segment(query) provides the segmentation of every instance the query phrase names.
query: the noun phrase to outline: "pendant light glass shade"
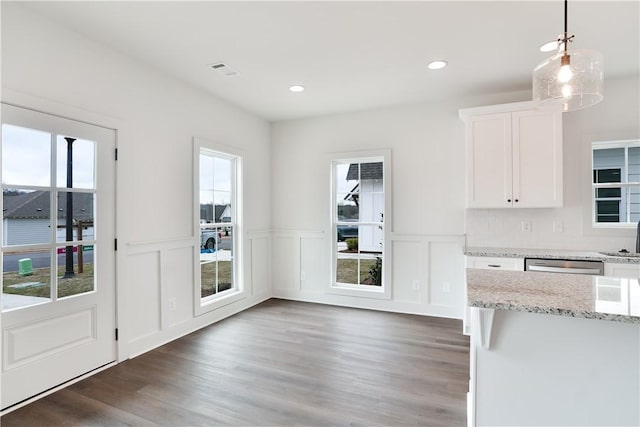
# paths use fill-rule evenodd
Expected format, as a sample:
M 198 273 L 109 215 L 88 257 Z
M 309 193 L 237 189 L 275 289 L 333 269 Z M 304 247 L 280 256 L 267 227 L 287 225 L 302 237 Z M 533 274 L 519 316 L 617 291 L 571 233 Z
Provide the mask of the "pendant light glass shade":
M 558 52 L 544 61 L 533 70 L 533 100 L 541 104 L 562 104 L 562 111 L 570 111 L 585 108 L 596 104 L 603 99 L 603 57 L 599 52 L 585 49 L 567 50 L 564 45 L 567 42 L 559 43 Z

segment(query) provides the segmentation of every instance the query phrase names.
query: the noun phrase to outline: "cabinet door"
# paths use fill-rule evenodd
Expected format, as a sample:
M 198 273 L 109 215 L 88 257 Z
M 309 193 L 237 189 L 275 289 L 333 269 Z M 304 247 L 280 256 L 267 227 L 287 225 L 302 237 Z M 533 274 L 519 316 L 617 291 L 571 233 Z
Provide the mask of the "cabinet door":
M 512 113 L 513 159 L 513 193 L 514 207 L 555 207 L 562 206 L 562 129 L 560 112 L 541 111 L 533 110 Z
M 466 136 L 467 186 L 467 207 L 481 208 L 498 207 L 509 207 L 512 203 L 512 159 L 511 136 L 511 113 L 499 113 L 472 117 L 467 122 Z
M 622 263 L 615 263 L 605 262 L 605 276 L 617 277 L 624 278 L 636 279 L 640 278 L 640 264 Z

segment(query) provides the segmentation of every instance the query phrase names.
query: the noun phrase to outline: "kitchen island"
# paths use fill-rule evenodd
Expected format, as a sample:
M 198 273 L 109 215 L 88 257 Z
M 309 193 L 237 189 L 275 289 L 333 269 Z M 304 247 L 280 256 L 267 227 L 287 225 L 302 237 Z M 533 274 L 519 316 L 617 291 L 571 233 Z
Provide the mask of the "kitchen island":
M 467 269 L 467 300 L 472 312 L 470 387 L 468 405 L 469 425 L 494 425 L 640 425 L 640 285 L 636 279 L 514 271 Z

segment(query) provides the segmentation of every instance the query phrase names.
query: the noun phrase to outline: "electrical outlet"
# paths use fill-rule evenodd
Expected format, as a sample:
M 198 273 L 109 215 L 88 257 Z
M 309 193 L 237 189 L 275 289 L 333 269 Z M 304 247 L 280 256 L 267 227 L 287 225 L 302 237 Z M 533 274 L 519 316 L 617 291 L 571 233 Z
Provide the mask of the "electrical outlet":
M 521 225 L 522 231 L 523 232 L 531 232 L 532 230 L 532 222 L 529 220 L 523 220 Z
M 561 220 L 557 220 L 553 222 L 553 232 L 558 233 L 560 233 L 564 231 L 564 226 L 562 221 Z
M 176 309 L 177 301 L 176 303 L 176 298 L 170 298 L 168 301 L 168 307 L 169 311 L 175 311 Z
M 450 293 L 451 291 L 451 287 L 450 282 L 443 282 L 442 285 L 442 292 L 445 293 Z
M 419 290 L 420 288 L 420 281 L 418 280 L 414 280 L 413 283 L 413 290 Z

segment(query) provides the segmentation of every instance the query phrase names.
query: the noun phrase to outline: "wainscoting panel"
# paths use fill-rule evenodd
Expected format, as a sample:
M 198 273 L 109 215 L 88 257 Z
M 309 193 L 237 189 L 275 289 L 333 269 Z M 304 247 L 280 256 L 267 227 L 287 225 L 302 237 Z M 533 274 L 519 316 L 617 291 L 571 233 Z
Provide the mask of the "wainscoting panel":
M 272 243 L 272 258 L 274 262 L 272 270 L 272 285 L 273 289 L 292 290 L 300 291 L 300 236 L 292 235 L 274 235 Z
M 249 292 L 253 295 L 257 293 L 271 292 L 270 267 L 270 263 L 271 255 L 269 250 L 270 246 L 270 235 L 267 233 L 262 233 L 258 234 L 249 234 L 250 256 L 250 261 L 246 264 L 251 266 L 246 273 L 246 285 Z
M 186 247 L 174 248 L 161 251 L 161 270 L 163 289 L 163 303 L 162 312 L 165 313 L 163 317 L 166 321 L 162 328 L 171 327 L 183 322 L 187 321 L 193 317 L 193 305 L 194 273 L 193 267 L 194 257 L 194 253 L 192 245 Z
M 419 305 L 423 302 L 422 295 L 426 295 L 425 289 L 427 285 L 425 278 L 425 268 L 424 263 L 420 262 L 424 259 L 424 246 L 421 240 L 418 239 L 414 240 L 396 240 L 392 241 L 393 249 L 392 268 L 392 281 L 393 285 L 392 298 L 395 301 Z
M 331 282 L 331 246 L 326 235 L 322 231 L 273 231 L 273 261 L 272 266 L 273 296 L 288 299 L 372 309 L 457 318 L 462 318 L 464 305 L 464 235 L 393 235 L 388 245 L 391 249 L 387 267 L 391 270 L 391 301 L 355 296 L 336 295 L 328 292 Z
M 440 306 L 464 308 L 464 288 L 465 284 L 464 275 L 464 260 L 460 244 L 456 242 L 444 241 L 430 241 L 428 244 L 428 255 L 429 285 L 429 300 L 430 304 Z M 462 317 L 462 310 L 460 314 Z
M 118 318 L 121 340 L 119 355 L 120 360 L 140 354 L 174 339 L 243 310 L 270 297 L 270 231 L 257 231 L 247 233 L 244 243 L 244 275 L 245 295 L 233 302 L 199 316 L 195 316 L 194 301 L 195 275 L 194 264 L 198 250 L 198 239 L 189 237 L 150 242 L 126 243 L 126 255 L 122 260 L 127 282 L 119 284 L 118 289 L 124 294 L 119 299 L 122 309 L 118 314 Z
M 138 302 L 138 307 L 131 307 L 128 311 L 128 322 L 127 326 L 129 341 L 133 341 L 155 333 L 161 329 L 160 290 L 160 254 L 157 250 L 152 252 L 132 254 L 128 257 L 127 274 L 129 281 L 126 287 L 122 287 L 126 295 L 126 300 Z
M 325 239 L 321 236 L 305 237 L 301 237 L 300 274 L 301 290 L 311 292 L 325 292 L 327 285 L 330 275 L 330 261 L 327 256 L 328 252 Z

